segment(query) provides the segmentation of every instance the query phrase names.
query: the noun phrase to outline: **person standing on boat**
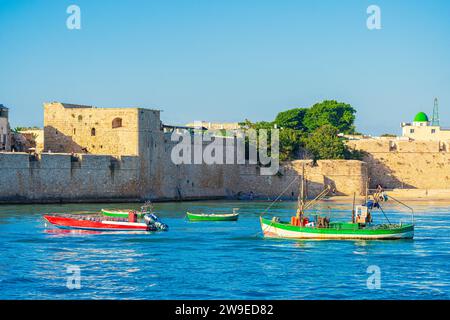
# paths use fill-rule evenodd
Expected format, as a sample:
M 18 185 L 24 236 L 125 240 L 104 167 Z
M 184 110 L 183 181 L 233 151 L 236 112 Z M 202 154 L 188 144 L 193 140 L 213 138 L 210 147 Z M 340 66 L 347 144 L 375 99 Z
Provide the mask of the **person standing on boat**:
M 135 223 L 136 221 L 137 223 L 137 215 L 136 211 L 132 210 L 133 211 L 129 211 L 128 218 L 129 222 Z
M 378 197 L 377 198 L 379 199 L 376 199 L 377 201 L 384 202 L 388 199 L 381 184 L 378 184 L 377 186 L 376 193 Z

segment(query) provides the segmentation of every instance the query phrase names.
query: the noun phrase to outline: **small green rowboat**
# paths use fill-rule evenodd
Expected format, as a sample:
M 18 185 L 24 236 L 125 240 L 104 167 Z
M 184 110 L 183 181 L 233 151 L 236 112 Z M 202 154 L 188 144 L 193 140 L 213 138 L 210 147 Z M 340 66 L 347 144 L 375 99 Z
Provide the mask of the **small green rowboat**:
M 128 209 L 101 209 L 102 214 L 105 216 L 120 218 L 124 218 L 128 217 L 129 212 L 134 210 Z M 138 216 L 138 218 L 140 218 L 145 214 L 142 212 L 136 212 Z
M 235 212 L 228 214 L 198 214 L 189 212 L 188 211 L 186 215 L 189 221 L 237 221 L 238 219 L 239 213 Z

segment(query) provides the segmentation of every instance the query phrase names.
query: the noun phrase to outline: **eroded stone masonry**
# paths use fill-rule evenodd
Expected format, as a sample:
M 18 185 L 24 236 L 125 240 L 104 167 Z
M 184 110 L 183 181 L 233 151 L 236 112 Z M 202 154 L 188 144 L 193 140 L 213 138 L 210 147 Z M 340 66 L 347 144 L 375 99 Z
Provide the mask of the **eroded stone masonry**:
M 44 104 L 44 144 L 37 154 L 0 152 L 0 202 L 112 201 L 173 200 L 220 198 L 243 198 L 251 196 L 258 198 L 275 198 L 284 190 L 283 198 L 296 198 L 299 190 L 299 176 L 305 166 L 306 186 L 309 197 L 321 192 L 325 184 L 333 186 L 335 194 L 350 195 L 354 193 L 364 194 L 368 170 L 365 163 L 360 161 L 319 161 L 315 165 L 309 160 L 284 163 L 275 176 L 262 176 L 258 165 L 248 164 L 174 164 L 171 160 L 172 149 L 176 142 L 171 141 L 171 133 L 176 127 L 162 125 L 159 110 L 136 108 L 102 108 L 53 102 Z M 224 145 L 224 154 L 235 151 Z M 202 149 L 209 143 L 203 142 Z
M 414 189 L 450 189 L 450 140 L 442 141 L 401 140 L 393 138 L 388 138 L 384 139 L 366 139 L 349 141 L 347 144 L 352 148 L 363 151 L 363 161 L 367 164 L 368 174 L 370 178 L 370 187 L 374 189 L 378 183 L 387 188 Z

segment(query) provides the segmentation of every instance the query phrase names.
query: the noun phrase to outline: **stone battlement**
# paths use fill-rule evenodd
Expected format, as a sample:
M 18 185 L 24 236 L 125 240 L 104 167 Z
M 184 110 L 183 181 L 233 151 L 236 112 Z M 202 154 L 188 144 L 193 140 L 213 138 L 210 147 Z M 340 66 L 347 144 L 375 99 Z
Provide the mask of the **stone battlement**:
M 408 141 L 393 139 L 389 140 L 385 139 L 364 139 L 360 140 L 350 140 L 345 143 L 352 149 L 364 151 L 370 153 L 392 153 L 396 152 L 405 153 L 427 153 L 450 152 L 450 141 L 416 141 L 414 140 Z
M 61 169 L 67 168 L 68 169 L 75 167 L 80 168 L 109 169 L 111 166 L 132 169 L 137 169 L 139 164 L 139 158 L 135 156 L 94 155 L 92 154 L 76 154 L 74 155 L 66 153 L 44 153 L 32 155 L 20 152 L 0 152 L 0 169 L 18 169 L 31 168 L 50 169 L 54 168 Z

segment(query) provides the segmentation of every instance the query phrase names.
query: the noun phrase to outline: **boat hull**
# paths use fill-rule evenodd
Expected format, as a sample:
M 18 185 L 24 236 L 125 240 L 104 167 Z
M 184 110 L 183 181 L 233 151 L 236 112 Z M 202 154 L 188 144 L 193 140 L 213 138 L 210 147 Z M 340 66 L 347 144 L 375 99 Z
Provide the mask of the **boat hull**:
M 237 221 L 239 216 L 239 214 L 238 213 L 228 214 L 195 214 L 188 212 L 187 211 L 186 217 L 187 217 L 189 221 Z
M 130 210 L 111 209 L 101 209 L 102 214 L 105 216 L 113 217 L 118 218 L 127 218 Z M 142 217 L 143 215 L 142 213 L 138 212 L 137 213 L 138 217 Z
M 51 224 L 59 228 L 66 229 L 92 230 L 101 231 L 148 231 L 149 227 L 144 223 L 138 223 L 115 221 L 110 221 L 106 220 L 100 221 L 93 221 L 89 220 L 77 219 L 67 217 L 59 216 L 44 215 L 44 219 L 48 221 Z
M 353 239 L 378 240 L 412 239 L 414 235 L 414 225 L 409 224 L 389 229 L 377 229 L 367 228 L 363 229 L 355 228 L 349 229 L 321 228 L 294 226 L 288 223 L 274 222 L 271 220 L 260 217 L 261 225 L 264 237 L 273 238 L 300 239 Z

